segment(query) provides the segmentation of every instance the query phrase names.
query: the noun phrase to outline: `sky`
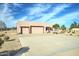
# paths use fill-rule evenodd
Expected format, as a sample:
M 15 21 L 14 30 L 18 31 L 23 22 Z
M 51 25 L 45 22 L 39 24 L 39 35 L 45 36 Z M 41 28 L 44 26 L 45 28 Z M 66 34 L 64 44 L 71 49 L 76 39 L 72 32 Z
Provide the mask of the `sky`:
M 26 21 L 24 20 L 28 21 L 37 22 L 42 22 L 47 23 L 53 25 L 51 24 L 56 24 L 56 23 L 60 25 L 61 26 L 62 25 L 66 25 L 64 26 L 69 27 L 74 21 L 78 23 L 79 23 L 79 3 L 13 3 L 9 4 L 11 3 L 7 3 L 3 4 L 5 3 L 0 3 L 0 20 L 4 21 L 7 27 L 15 27 L 17 22 L 20 21 Z

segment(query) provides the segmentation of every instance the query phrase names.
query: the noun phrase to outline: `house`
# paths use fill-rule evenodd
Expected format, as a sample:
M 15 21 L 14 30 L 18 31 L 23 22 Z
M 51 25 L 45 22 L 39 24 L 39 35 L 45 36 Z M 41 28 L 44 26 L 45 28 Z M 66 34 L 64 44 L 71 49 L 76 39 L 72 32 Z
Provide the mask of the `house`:
M 45 23 L 37 22 L 25 21 L 18 21 L 17 24 L 17 33 L 23 34 L 27 34 L 38 33 L 45 33 L 46 31 L 46 27 L 49 26 Z
M 73 28 L 72 27 L 71 32 L 78 33 L 79 33 L 79 28 Z

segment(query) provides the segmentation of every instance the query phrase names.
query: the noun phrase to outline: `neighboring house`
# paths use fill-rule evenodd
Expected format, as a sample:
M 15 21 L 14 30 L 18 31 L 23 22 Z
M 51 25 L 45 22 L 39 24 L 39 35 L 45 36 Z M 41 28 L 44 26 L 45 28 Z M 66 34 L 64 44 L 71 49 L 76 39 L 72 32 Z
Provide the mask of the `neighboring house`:
M 17 24 L 17 32 L 21 34 L 25 34 L 38 33 L 45 33 L 46 29 L 47 26 L 49 26 L 45 23 L 36 22 L 24 21 L 18 21 Z
M 57 34 L 61 32 L 61 30 L 59 29 L 55 29 L 53 28 L 52 32 Z
M 72 27 L 71 32 L 78 33 L 79 33 L 79 28 L 73 28 Z

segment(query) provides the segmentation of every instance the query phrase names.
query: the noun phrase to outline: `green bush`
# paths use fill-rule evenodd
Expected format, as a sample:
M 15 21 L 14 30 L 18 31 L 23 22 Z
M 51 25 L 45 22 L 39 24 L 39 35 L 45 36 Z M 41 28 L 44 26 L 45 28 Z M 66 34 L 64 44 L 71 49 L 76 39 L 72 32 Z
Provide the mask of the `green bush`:
M 7 41 L 11 38 L 8 36 L 4 36 L 4 40 Z
M 4 39 L 3 41 L 1 37 L 0 40 L 0 48 L 4 42 Z

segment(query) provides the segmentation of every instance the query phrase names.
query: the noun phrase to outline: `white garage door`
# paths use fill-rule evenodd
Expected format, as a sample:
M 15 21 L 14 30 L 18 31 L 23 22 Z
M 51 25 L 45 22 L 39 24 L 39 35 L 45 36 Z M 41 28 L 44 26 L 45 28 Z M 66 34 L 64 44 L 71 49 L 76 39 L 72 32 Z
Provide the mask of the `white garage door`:
M 25 34 L 29 34 L 29 28 L 22 28 L 22 33 Z
M 43 27 L 32 27 L 32 33 L 41 33 L 39 34 L 43 33 Z

